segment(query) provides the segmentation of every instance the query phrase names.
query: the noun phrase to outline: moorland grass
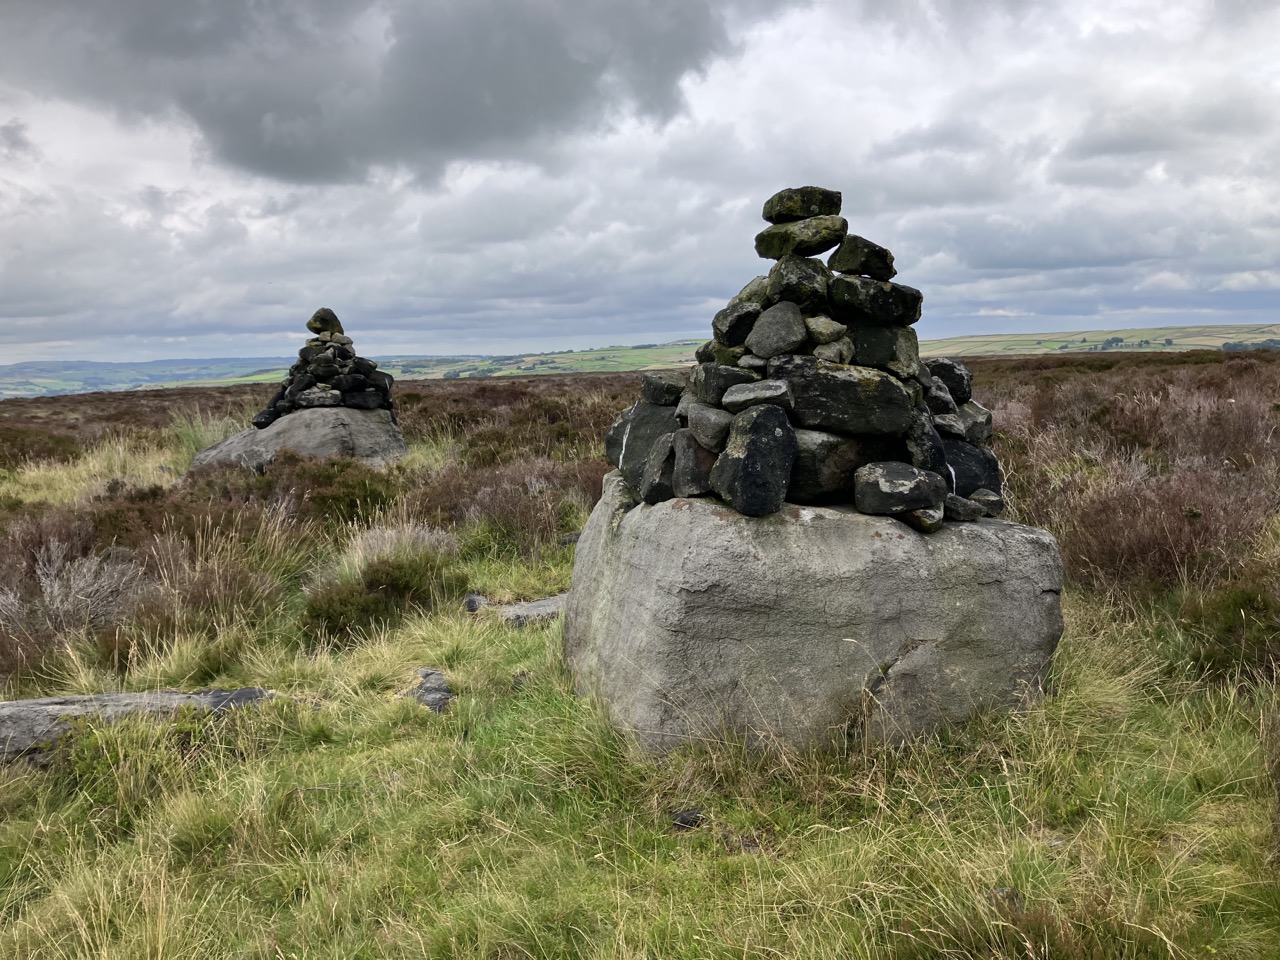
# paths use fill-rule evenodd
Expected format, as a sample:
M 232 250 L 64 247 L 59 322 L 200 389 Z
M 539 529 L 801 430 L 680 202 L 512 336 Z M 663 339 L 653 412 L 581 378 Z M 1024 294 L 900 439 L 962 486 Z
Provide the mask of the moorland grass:
M 1279 367 L 1262 363 L 1036 370 L 975 363 L 978 398 L 994 407 L 1014 515 L 1052 528 L 1068 558 L 1067 627 L 1046 700 L 1014 716 L 990 716 L 905 748 L 850 745 L 839 755 L 753 754 L 723 743 L 647 758 L 611 729 L 595 705 L 576 697 L 561 661 L 559 625 L 521 629 L 436 599 L 316 641 L 305 630 L 308 599 L 336 584 L 366 584 L 383 563 L 425 551 L 475 589 L 501 601 L 543 596 L 568 587 L 576 531 L 599 490 L 598 437 L 635 390 L 635 378 L 427 385 L 401 409 L 412 452 L 403 465 L 378 477 L 288 462 L 265 477 L 212 472 L 178 485 L 173 476 L 121 474 L 113 494 L 81 479 L 104 443 L 152 443 L 158 463 L 181 463 L 195 441 L 223 430 L 208 390 L 170 427 L 139 418 L 84 444 L 60 486 L 11 484 L 0 508 L 0 577 L 25 632 L 0 609 L 0 672 L 14 670 L 6 696 L 258 684 L 277 694 L 266 706 L 216 717 L 82 726 L 43 767 L 0 767 L 0 957 L 604 957 L 1024 958 L 1271 957 L 1280 954 L 1280 888 L 1275 877 L 1280 796 L 1280 716 L 1274 684 L 1277 456 L 1265 397 L 1280 397 Z M 107 561 L 131 575 L 109 619 L 50 617 L 37 557 L 54 542 L 90 581 Z M 445 670 L 459 697 L 443 715 L 400 697 L 421 665 Z M 1178 484 L 1197 493 L 1177 525 L 1152 522 Z M 1125 547 L 1124 530 L 1146 537 L 1142 552 Z M 690 829 L 672 814 L 697 809 Z

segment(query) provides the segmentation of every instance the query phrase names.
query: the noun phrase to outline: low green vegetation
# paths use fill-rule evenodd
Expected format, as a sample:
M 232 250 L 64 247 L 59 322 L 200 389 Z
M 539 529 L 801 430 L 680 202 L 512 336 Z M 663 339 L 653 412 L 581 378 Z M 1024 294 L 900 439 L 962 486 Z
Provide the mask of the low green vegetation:
M 506 602 L 567 589 L 576 532 L 600 489 L 600 438 L 613 416 L 639 393 L 635 375 L 407 383 L 398 395 L 411 456 L 390 472 L 285 459 L 264 474 L 205 470 L 177 483 L 198 444 L 220 436 L 266 396 L 176 391 L 163 422 L 123 404 L 102 430 L 53 401 L 0 405 L 0 424 L 69 440 L 0 465 L 0 665 L 6 698 L 115 690 L 263 686 L 276 694 L 265 706 L 165 723 L 82 724 L 44 767 L 0 766 L 0 958 L 558 957 L 569 958 L 1269 958 L 1279 955 L 1280 723 L 1273 671 L 1280 654 L 1280 356 L 1219 354 L 1215 358 L 1102 355 L 974 363 L 976 396 L 994 409 L 1012 517 L 1051 528 L 1064 548 L 1067 626 L 1047 699 L 1013 716 L 992 716 L 905 748 L 850 745 L 838 755 L 755 755 L 726 744 L 646 758 L 609 727 L 594 704 L 576 697 L 559 655 L 559 625 L 513 629 L 490 612 L 464 613 L 460 595 L 469 589 Z M 439 715 L 401 695 L 423 665 L 445 672 L 458 698 Z

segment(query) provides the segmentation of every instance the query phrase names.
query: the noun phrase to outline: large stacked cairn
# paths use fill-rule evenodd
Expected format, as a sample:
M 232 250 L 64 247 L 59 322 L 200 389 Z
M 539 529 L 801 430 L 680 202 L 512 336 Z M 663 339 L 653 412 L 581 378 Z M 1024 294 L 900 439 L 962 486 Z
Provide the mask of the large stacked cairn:
M 306 324 L 313 336 L 299 352 L 299 358 L 291 367 L 280 389 L 263 411 L 253 418 L 252 425 L 260 429 L 266 428 L 281 417 L 298 410 L 314 408 L 343 407 L 365 410 L 387 409 L 395 422 L 395 411 L 391 393 L 393 376 L 378 370 L 376 361 L 357 356 L 351 338 L 345 335 L 341 322 L 330 308 L 319 308 Z
M 651 505 L 671 498 L 716 495 L 743 515 L 763 517 L 787 503 L 820 505 L 851 504 L 862 513 L 893 516 L 926 533 L 939 529 L 946 520 L 969 521 L 1002 512 L 1000 469 L 990 447 L 992 414 L 971 398 L 971 374 L 962 364 L 946 359 L 921 361 L 913 325 L 921 316 L 922 294 L 894 281 L 893 255 L 886 249 L 849 232 L 838 191 L 803 186 L 779 192 L 764 204 L 763 218 L 771 224 L 755 238 L 757 254 L 777 261 L 767 276 L 756 277 L 713 318 L 714 339 L 699 347 L 691 384 L 680 371 L 646 375 L 642 400 L 623 413 L 606 436 L 606 454 L 638 497 Z M 835 247 L 826 264 L 814 257 Z

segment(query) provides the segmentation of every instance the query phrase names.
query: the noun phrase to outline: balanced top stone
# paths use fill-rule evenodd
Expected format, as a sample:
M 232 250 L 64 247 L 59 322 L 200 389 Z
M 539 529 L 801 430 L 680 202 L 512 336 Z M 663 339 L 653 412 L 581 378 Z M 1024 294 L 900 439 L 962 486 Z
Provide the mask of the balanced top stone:
M 315 312 L 307 323 L 308 330 L 316 334 L 328 333 L 333 334 L 345 334 L 342 325 L 335 313 L 327 307 L 322 307 Z
M 937 531 L 945 520 L 970 521 L 979 508 L 968 502 L 974 490 L 993 491 L 981 509 L 993 516 L 999 512 L 1000 470 L 990 446 L 992 434 L 991 412 L 971 399 L 969 374 L 961 364 L 941 359 L 922 364 L 913 325 L 921 317 L 921 291 L 891 280 L 896 274 L 892 252 L 865 238 L 849 234 L 838 191 L 809 186 L 780 191 L 765 204 L 764 217 L 774 223 L 755 238 L 758 254 L 778 259 L 766 277 L 753 278 L 712 320 L 713 338 L 695 351 L 699 364 L 687 386 L 668 377 L 646 377 L 643 400 L 622 414 L 609 432 L 607 456 L 646 504 L 676 497 L 715 495 L 740 513 L 753 516 L 778 511 L 785 502 L 808 505 L 837 504 L 890 515 L 923 532 Z M 903 476 L 928 493 L 927 502 L 893 493 Z M 839 244 L 828 264 L 810 255 Z M 967 501 L 945 511 L 947 493 Z M 872 497 L 869 477 L 885 488 Z M 775 408 L 771 412 L 748 414 L 759 407 Z
M 763 219 L 773 224 L 777 224 L 820 216 L 834 216 L 840 214 L 842 203 L 842 196 L 841 192 L 813 186 L 805 186 L 796 188 L 788 188 L 780 191 L 767 200 L 763 209 Z

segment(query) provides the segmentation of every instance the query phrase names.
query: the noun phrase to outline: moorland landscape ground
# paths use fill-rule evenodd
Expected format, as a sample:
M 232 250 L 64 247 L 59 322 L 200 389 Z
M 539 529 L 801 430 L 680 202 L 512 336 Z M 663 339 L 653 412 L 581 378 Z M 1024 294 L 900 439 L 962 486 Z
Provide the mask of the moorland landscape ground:
M 350 463 L 282 460 L 262 475 L 229 468 L 185 475 L 196 450 L 246 425 L 271 388 L 244 386 L 0 401 L 0 673 L 4 698 L 114 690 L 262 686 L 277 694 L 267 705 L 226 714 L 79 728 L 45 765 L 0 767 L 0 957 L 613 957 L 1122 958 L 1280 955 L 1280 744 L 1274 674 L 1280 643 L 1280 353 L 1214 353 L 1110 354 L 974 360 L 975 396 L 993 410 L 1011 518 L 1052 530 L 1066 560 L 1066 629 L 1046 700 L 1016 716 L 990 716 L 908 747 L 849 746 L 838 755 L 753 754 L 726 744 L 646 758 L 610 729 L 595 706 L 574 696 L 559 654 L 559 624 L 516 628 L 460 602 L 468 589 L 501 601 L 547 596 L 569 587 L 575 533 L 600 491 L 603 431 L 640 390 L 634 373 L 403 383 L 396 392 L 411 455 L 385 474 Z M 458 698 L 440 715 L 399 696 L 422 665 L 446 672 Z

